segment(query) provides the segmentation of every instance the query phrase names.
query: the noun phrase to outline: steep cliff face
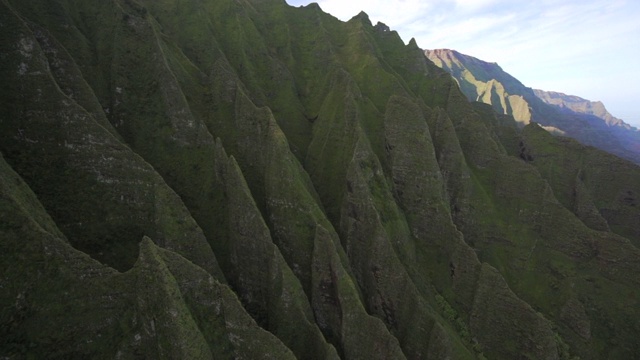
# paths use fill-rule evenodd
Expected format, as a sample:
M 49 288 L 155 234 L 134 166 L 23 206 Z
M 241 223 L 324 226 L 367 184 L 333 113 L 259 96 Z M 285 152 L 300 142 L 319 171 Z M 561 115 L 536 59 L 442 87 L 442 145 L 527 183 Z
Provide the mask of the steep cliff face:
M 530 89 L 501 69 L 497 64 L 485 62 L 479 59 L 448 49 L 439 49 L 435 50 L 425 50 L 425 55 L 437 65 L 451 74 L 456 80 L 465 96 L 471 101 L 477 101 L 489 104 L 499 113 L 513 116 L 515 120 L 523 126 L 533 121 L 543 125 L 545 129 L 553 133 L 573 138 L 586 145 L 593 146 L 636 163 L 640 165 L 640 131 L 609 114 L 601 102 L 592 102 L 576 96 Z
M 612 133 L 624 148 L 632 152 L 640 153 L 640 130 L 615 117 L 609 113 L 602 102 L 598 101 L 591 101 L 577 96 L 534 89 L 534 94 L 547 103 L 555 106 L 565 113 L 572 114 L 581 114 L 590 121 L 601 125 L 600 120 L 604 121 L 607 127 L 606 130 Z
M 492 105 L 496 113 L 511 115 L 515 120 L 523 125 L 530 123 L 532 115 L 529 102 L 526 101 L 531 95 L 522 83 L 505 72 L 495 63 L 488 63 L 476 58 L 462 54 L 454 50 L 444 49 L 425 50 L 425 56 L 435 64 L 453 75 L 461 90 L 470 101 L 477 101 Z
M 610 126 L 622 126 L 630 129 L 630 126 L 626 124 L 620 119 L 616 118 L 608 112 L 603 103 L 599 101 L 592 101 L 573 95 L 569 95 L 557 92 L 534 89 L 535 95 L 544 101 L 549 104 L 568 109 L 575 112 L 595 116 L 605 121 L 606 124 Z
M 413 41 L 408 46 L 384 24 L 373 26 L 364 12 L 344 24 L 313 5 L 295 9 L 280 1 L 1 0 L 0 5 L 0 153 L 0 356 L 47 358 L 134 358 L 469 359 L 496 358 L 565 359 L 577 354 L 582 358 L 633 358 L 640 355 L 635 335 L 640 330 L 638 224 L 639 168 L 623 160 L 609 161 L 601 152 L 540 135 L 533 124 L 520 132 L 512 118 L 469 103 L 449 75 L 427 60 Z M 625 174 L 625 181 L 610 182 L 614 173 Z

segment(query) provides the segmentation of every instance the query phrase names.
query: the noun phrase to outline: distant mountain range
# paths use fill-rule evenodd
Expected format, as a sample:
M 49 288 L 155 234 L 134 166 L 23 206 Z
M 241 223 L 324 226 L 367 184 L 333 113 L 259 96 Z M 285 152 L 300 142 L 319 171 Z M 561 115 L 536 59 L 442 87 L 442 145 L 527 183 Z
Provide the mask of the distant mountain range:
M 471 101 L 477 101 L 489 104 L 499 113 L 510 115 L 520 124 L 525 125 L 532 121 L 540 124 L 550 132 L 574 138 L 584 144 L 596 147 L 636 163 L 640 164 L 640 131 L 609 113 L 602 102 L 594 102 L 577 96 L 528 88 L 495 63 L 491 63 L 448 49 L 438 49 L 425 51 L 426 56 L 437 65 L 453 75 L 465 96 Z
M 595 116 L 605 121 L 606 124 L 610 126 L 618 126 L 627 129 L 632 129 L 637 130 L 622 120 L 615 117 L 609 113 L 602 102 L 598 101 L 592 101 L 573 95 L 568 95 L 563 93 L 551 91 L 546 91 L 538 89 L 534 89 L 534 94 L 547 103 L 553 105 L 566 109 L 570 111 Z

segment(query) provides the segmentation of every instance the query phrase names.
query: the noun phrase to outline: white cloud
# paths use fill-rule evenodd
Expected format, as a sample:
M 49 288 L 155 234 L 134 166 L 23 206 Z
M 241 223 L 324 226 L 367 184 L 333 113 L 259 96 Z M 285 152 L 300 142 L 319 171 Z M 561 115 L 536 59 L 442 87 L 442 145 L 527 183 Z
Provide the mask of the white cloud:
M 339 0 L 320 0 L 318 3 L 324 11 L 329 13 L 344 21 L 348 20 L 362 11 L 366 12 L 374 23 L 380 21 L 392 25 L 400 26 L 402 24 L 410 22 L 421 17 L 432 8 L 432 2 L 427 1 L 415 0 L 386 1 L 376 0 L 371 1 L 361 0 L 349 1 Z
M 455 0 L 456 6 L 456 10 L 457 10 L 463 13 L 475 12 L 484 9 L 492 7 L 498 5 L 505 0 Z

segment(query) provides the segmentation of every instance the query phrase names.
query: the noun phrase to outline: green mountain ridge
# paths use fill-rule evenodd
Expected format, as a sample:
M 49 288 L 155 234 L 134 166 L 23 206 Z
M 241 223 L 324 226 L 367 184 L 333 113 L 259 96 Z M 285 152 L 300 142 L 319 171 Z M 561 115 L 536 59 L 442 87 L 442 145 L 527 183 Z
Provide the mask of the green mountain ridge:
M 593 102 L 576 96 L 528 88 L 512 76 L 507 73 L 495 63 L 491 63 L 448 49 L 438 49 L 434 50 L 425 50 L 425 55 L 437 65 L 452 74 L 465 96 L 471 101 L 477 101 L 492 105 L 496 112 L 513 116 L 520 124 L 525 125 L 533 121 L 538 123 L 553 133 L 573 138 L 586 145 L 593 146 L 636 163 L 640 165 L 640 131 L 611 115 L 601 102 Z
M 444 359 L 594 359 L 638 358 L 640 259 L 640 166 L 568 139 L 553 137 L 534 123 L 520 129 L 512 117 L 494 112 L 488 105 L 468 102 L 451 76 L 428 60 L 413 40 L 407 45 L 384 24 L 372 25 L 364 12 L 343 23 L 314 5 L 294 8 L 279 0 L 166 0 L 156 1 L 0 0 L 0 249 L 0 358 L 16 358 Z

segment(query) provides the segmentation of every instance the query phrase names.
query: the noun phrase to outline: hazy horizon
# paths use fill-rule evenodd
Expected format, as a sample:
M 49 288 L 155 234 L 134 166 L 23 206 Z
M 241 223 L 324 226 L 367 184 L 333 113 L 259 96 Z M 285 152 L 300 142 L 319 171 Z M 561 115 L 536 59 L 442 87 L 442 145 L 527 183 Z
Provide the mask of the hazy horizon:
M 528 87 L 574 95 L 593 101 L 602 101 L 611 114 L 640 129 L 640 23 L 640 2 L 621 0 L 560 1 L 548 0 L 529 2 L 498 0 L 431 0 L 370 1 L 358 0 L 347 2 L 339 0 L 286 0 L 292 6 L 306 5 L 315 1 L 326 12 L 346 22 L 361 11 L 366 12 L 374 24 L 380 21 L 397 31 L 406 44 L 413 37 L 422 49 L 448 48 L 490 62 L 494 62 Z

